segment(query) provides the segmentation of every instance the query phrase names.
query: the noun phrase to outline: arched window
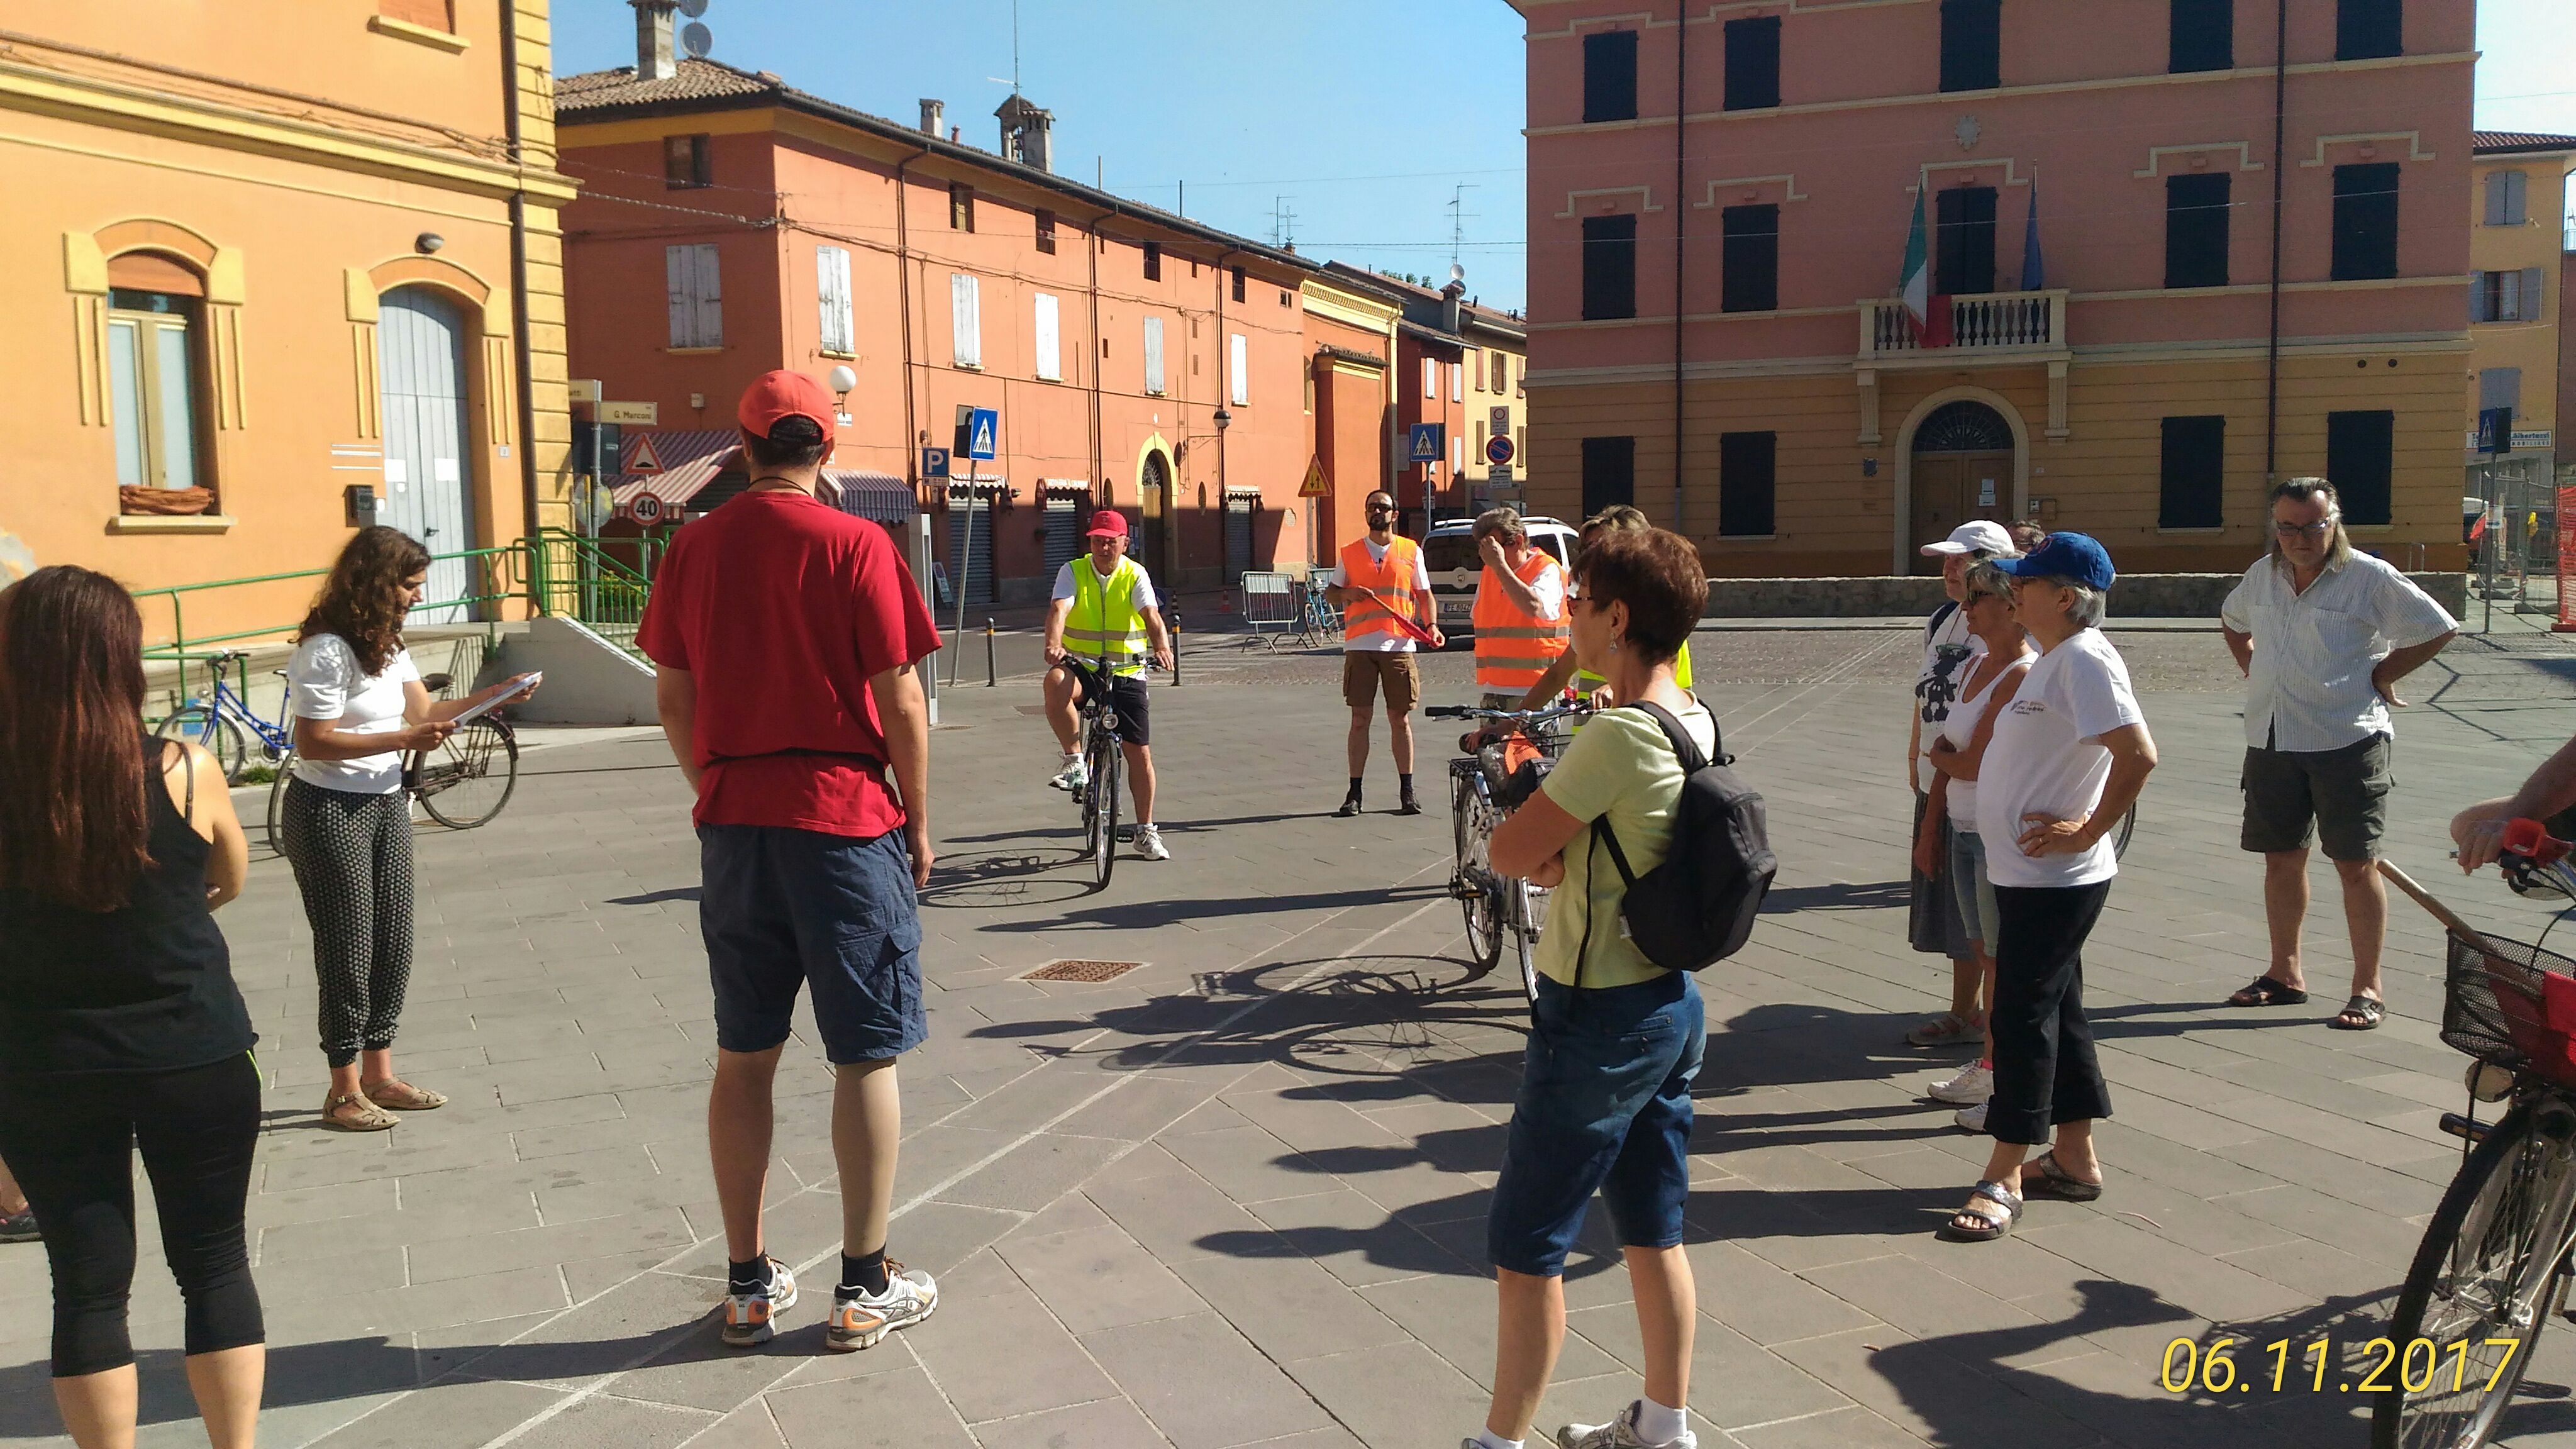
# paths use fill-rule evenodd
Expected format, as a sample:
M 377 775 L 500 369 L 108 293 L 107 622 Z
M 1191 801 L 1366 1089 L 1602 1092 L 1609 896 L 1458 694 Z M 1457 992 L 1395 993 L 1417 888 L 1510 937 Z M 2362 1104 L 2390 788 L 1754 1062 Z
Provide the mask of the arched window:
M 114 439 L 116 471 L 125 513 L 193 513 L 213 511 L 212 500 L 189 491 L 210 489 L 204 299 L 205 279 L 192 267 L 161 251 L 137 251 L 109 257 L 106 326 L 108 412 Z
M 1940 407 L 1923 420 L 1915 432 L 1911 450 L 1916 453 L 2012 452 L 2016 444 L 2009 424 L 1990 406 L 1971 400 L 1959 400 Z

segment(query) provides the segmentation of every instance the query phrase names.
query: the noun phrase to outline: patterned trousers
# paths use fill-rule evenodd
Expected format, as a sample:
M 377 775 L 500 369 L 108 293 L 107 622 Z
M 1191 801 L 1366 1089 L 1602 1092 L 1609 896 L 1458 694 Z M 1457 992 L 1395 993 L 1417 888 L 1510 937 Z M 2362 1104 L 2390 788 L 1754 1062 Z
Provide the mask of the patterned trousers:
M 319 1041 L 331 1067 L 347 1066 L 364 1050 L 384 1049 L 393 1044 L 408 985 L 413 953 L 413 845 L 408 793 L 360 794 L 317 787 L 299 778 L 289 782 L 282 812 L 280 848 L 293 867 L 312 933 L 319 988 Z

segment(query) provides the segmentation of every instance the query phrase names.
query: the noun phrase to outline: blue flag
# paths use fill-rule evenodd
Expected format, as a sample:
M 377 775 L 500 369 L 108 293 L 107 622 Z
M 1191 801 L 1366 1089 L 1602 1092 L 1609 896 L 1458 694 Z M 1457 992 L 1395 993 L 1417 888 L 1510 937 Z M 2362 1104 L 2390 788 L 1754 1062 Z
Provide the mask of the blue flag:
M 2026 292 L 2045 290 L 2046 283 L 2039 225 L 2038 185 L 2035 173 L 2032 182 L 2024 243 L 2020 289 Z

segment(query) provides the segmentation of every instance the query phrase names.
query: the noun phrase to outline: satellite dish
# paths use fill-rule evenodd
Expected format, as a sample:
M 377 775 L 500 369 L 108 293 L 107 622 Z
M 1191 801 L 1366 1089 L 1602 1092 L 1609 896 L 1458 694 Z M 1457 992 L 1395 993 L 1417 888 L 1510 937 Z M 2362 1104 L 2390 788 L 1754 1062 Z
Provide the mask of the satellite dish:
M 1463 282 L 1464 273 L 1462 265 L 1453 262 L 1449 269 L 1449 278 L 1451 282 L 1456 283 Z
M 708 7 L 708 0 L 679 0 L 679 10 L 691 19 L 696 19 L 704 15 Z
M 693 21 L 683 28 L 681 35 L 682 47 L 691 58 L 705 59 L 712 47 L 712 36 L 708 27 L 701 22 Z

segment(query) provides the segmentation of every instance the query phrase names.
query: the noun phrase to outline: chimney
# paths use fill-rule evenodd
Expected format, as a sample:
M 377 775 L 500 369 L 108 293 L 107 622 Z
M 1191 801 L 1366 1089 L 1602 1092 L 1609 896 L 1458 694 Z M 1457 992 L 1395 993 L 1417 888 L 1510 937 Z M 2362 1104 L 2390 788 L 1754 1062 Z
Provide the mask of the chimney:
M 1462 281 L 1454 279 L 1441 289 L 1443 330 L 1457 336 L 1461 327 L 1461 300 L 1464 289 Z
M 1000 155 L 1044 171 L 1051 171 L 1051 137 L 1052 113 L 1033 104 L 1015 91 L 995 112 L 1000 124 Z
M 673 16 L 680 0 L 628 0 L 636 12 L 637 57 L 635 77 L 639 80 L 667 80 L 677 76 L 673 32 Z
M 920 112 L 920 128 L 922 132 L 935 138 L 942 136 L 944 125 L 944 101 L 933 98 L 923 98 L 919 100 Z

